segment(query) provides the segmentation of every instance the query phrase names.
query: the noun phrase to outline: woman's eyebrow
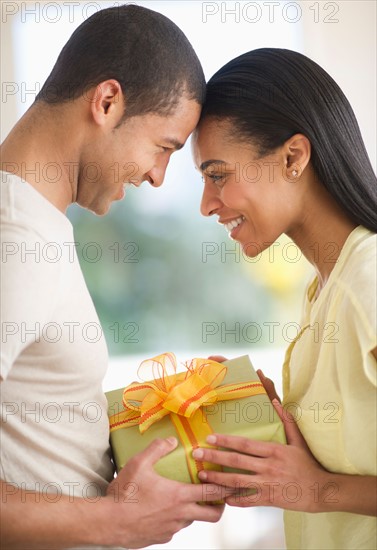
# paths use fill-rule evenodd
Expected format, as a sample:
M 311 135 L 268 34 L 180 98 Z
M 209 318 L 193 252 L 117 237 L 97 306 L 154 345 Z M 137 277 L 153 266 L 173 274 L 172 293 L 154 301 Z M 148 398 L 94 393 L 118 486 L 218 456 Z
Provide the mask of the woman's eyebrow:
M 206 161 L 201 164 L 199 169 L 203 172 L 205 170 L 211 165 L 213 164 L 217 165 L 221 164 L 225 165 L 226 163 L 225 161 L 221 160 L 210 160 Z

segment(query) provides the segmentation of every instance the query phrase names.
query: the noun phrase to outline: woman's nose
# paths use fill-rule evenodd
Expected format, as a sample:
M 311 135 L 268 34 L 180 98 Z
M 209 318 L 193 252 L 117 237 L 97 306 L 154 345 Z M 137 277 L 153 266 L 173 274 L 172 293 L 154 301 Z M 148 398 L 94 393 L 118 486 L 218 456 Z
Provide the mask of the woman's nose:
M 202 216 L 210 216 L 216 214 L 222 206 L 223 204 L 215 189 L 211 188 L 212 186 L 206 183 L 204 187 L 201 203 L 200 209 Z

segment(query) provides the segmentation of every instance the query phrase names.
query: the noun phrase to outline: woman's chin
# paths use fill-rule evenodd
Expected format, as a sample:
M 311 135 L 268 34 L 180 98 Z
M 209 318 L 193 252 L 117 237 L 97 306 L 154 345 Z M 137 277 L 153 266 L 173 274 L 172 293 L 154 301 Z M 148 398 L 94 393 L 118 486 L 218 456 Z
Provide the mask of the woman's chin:
M 256 258 L 262 253 L 265 247 L 262 246 L 258 243 L 250 239 L 246 241 L 239 241 L 239 243 L 242 248 L 243 255 L 246 256 L 251 259 Z

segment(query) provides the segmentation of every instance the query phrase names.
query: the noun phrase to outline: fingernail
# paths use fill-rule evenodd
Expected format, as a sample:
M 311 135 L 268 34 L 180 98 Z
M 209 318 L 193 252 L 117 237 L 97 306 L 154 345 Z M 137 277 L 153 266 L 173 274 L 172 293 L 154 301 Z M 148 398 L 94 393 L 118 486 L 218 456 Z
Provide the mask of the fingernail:
M 169 444 L 176 446 L 177 444 L 177 439 L 174 437 L 172 436 L 167 438 L 167 442 L 169 442 Z
M 208 435 L 206 439 L 207 443 L 212 444 L 212 445 L 216 443 L 217 439 L 215 435 Z
M 198 475 L 199 479 L 204 480 L 208 479 L 207 478 L 207 474 L 204 470 L 200 470 L 202 471 L 199 471 Z
M 199 459 L 203 458 L 204 454 L 203 450 L 198 448 L 196 449 L 194 449 L 193 453 L 192 451 L 192 456 L 195 458 Z
M 257 374 L 261 376 L 262 378 L 266 378 L 262 370 L 260 369 L 258 369 L 257 372 Z

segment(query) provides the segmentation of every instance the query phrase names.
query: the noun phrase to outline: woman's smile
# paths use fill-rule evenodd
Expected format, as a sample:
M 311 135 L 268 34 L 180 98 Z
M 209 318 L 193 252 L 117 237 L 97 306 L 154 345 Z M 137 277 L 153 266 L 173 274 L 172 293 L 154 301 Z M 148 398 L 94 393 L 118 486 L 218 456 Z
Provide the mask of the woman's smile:
M 228 232 L 230 237 L 233 239 L 235 239 L 242 225 L 245 220 L 245 216 L 239 216 L 239 217 L 228 220 L 223 220 L 219 219 L 217 223 L 223 224 L 225 228 Z

